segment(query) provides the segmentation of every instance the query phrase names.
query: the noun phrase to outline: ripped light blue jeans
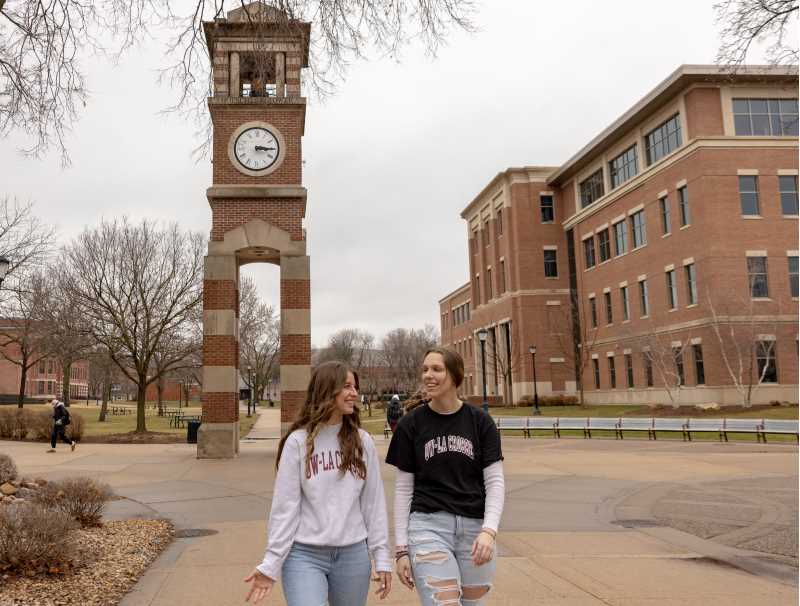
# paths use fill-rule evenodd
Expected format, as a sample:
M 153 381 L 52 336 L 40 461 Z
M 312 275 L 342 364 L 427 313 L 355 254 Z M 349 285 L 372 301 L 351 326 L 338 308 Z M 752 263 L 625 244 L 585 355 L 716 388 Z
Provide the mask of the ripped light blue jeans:
M 445 512 L 428 513 L 412 512 L 409 523 L 409 551 L 415 584 L 423 606 L 479 606 L 490 589 L 496 568 L 496 556 L 482 566 L 474 566 L 471 555 L 472 545 L 482 526 L 482 520 L 464 517 Z

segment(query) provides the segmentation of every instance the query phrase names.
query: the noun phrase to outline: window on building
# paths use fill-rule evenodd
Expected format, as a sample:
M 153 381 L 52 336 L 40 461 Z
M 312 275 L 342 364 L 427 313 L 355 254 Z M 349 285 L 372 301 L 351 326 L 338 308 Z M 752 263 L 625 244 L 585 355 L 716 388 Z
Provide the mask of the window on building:
M 503 236 L 503 213 L 502 209 L 496 209 L 496 227 L 497 237 Z
M 591 324 L 593 328 L 596 328 L 598 324 L 596 300 L 594 296 L 589 298 Z
M 779 176 L 779 186 L 782 214 L 785 215 L 798 215 L 798 176 Z
M 488 219 L 487 219 L 484 224 L 483 237 L 484 235 L 484 247 L 489 247 L 490 243 L 490 223 Z
M 626 286 L 620 288 L 621 301 L 622 305 L 623 315 L 623 320 L 626 321 L 630 319 L 630 308 L 628 287 Z
M 739 187 L 741 210 L 742 215 L 749 216 L 756 216 L 760 214 L 759 209 L 758 176 L 739 176 Z
M 670 270 L 666 272 L 666 283 L 667 297 L 668 309 L 677 309 L 677 289 L 674 270 Z
M 554 222 L 554 200 L 552 195 L 540 195 L 540 210 L 542 223 L 550 223 Z
M 594 237 L 590 237 L 583 241 L 585 260 L 585 264 L 587 269 L 595 266 L 596 262 L 595 253 Z
M 604 295 L 606 315 L 607 324 L 613 324 L 613 314 L 611 292 L 605 292 Z
M 678 189 L 678 195 L 680 215 L 681 226 L 685 226 L 691 224 L 691 219 L 687 186 L 683 186 Z
M 480 305 L 483 300 L 480 286 L 480 280 L 479 276 L 475 276 L 475 298 L 478 305 Z
M 662 222 L 662 230 L 663 234 L 667 234 L 671 233 L 670 218 L 670 212 L 669 201 L 667 197 L 664 197 L 659 200 L 661 218 Z
M 647 351 L 643 353 L 643 363 L 645 372 L 646 386 L 649 387 L 653 387 L 654 384 L 653 379 L 653 368 L 652 357 L 651 352 Z
M 48 361 L 48 373 L 52 375 L 55 371 L 55 360 L 51 359 L 49 360 Z
M 756 343 L 756 351 L 758 374 L 757 381 L 760 383 L 778 383 L 777 367 L 776 360 L 776 342 L 773 340 L 763 340 Z
M 611 250 L 610 246 L 609 233 L 608 229 L 605 229 L 597 233 L 599 255 L 599 259 L 601 263 L 611 258 Z
M 704 366 L 702 350 L 702 345 L 698 344 L 692 344 L 692 351 L 695 370 L 696 385 L 704 385 L 705 381 Z
M 640 210 L 632 214 L 630 218 L 632 228 L 633 246 L 634 249 L 646 244 L 646 228 L 644 210 Z
M 632 354 L 624 354 L 624 360 L 626 369 L 627 387 L 632 389 L 634 386 L 634 375 L 632 358 Z
M 506 276 L 505 261 L 501 260 L 499 264 L 499 269 L 500 275 L 499 273 L 500 285 L 500 294 L 505 293 L 507 288 L 506 283 Z
M 619 155 L 612 159 L 609 163 L 609 170 L 612 189 L 617 187 L 637 174 L 638 170 L 637 166 L 636 145 L 633 145 Z
M 639 290 L 640 314 L 642 317 L 649 316 L 649 309 L 648 286 L 646 280 L 641 280 L 638 282 Z
M 38 372 L 40 375 L 45 374 L 45 367 L 46 369 L 45 363 L 45 359 L 44 361 L 43 359 L 39 361 L 38 366 Z
M 478 231 L 473 229 L 472 236 L 470 239 L 470 248 L 473 255 L 477 254 L 478 240 Z
M 602 168 L 599 169 L 579 184 L 581 203 L 582 209 L 588 206 L 604 195 L 603 173 Z
M 467 302 L 466 304 L 465 315 L 465 320 L 468 321 L 470 320 L 470 306 L 471 306 L 470 302 Z
M 736 136 L 798 136 L 798 99 L 739 99 L 733 99 L 733 107 L 735 132 Z
M 610 386 L 612 389 L 616 389 L 616 376 L 615 359 L 612 355 L 607 358 L 608 363 Z
M 676 114 L 653 130 L 646 134 L 645 138 L 646 154 L 646 159 L 648 166 L 652 164 L 670 153 L 680 147 L 682 143 L 680 122 L 679 115 Z
M 593 358 L 592 361 L 593 365 L 594 377 L 595 388 L 600 390 L 600 367 L 598 358 Z
M 788 268 L 790 287 L 790 292 L 791 296 L 796 298 L 799 296 L 798 292 L 799 288 L 798 271 L 798 256 L 787 256 L 788 264 Z
M 698 296 L 697 287 L 695 266 L 693 263 L 684 266 L 685 269 L 686 285 L 688 301 L 688 305 L 693 305 L 698 303 Z
M 614 236 L 616 252 L 617 256 L 626 253 L 628 248 L 627 227 L 626 223 L 624 220 L 617 223 L 612 226 Z
M 674 361 L 676 377 L 678 381 L 678 385 L 682 386 L 686 384 L 685 379 L 685 372 L 683 354 L 683 347 L 674 347 L 672 349 Z
M 486 278 L 487 301 L 491 300 L 493 297 L 493 291 L 492 272 L 491 268 L 487 269 Z
M 545 277 L 549 277 L 554 278 L 558 276 L 557 257 L 557 250 L 544 250 L 544 269 Z
M 37 381 L 37 395 L 43 395 L 45 392 L 45 382 L 43 381 Z
M 765 298 L 769 297 L 767 266 L 767 257 L 753 256 L 747 258 L 747 265 L 750 294 L 751 298 Z

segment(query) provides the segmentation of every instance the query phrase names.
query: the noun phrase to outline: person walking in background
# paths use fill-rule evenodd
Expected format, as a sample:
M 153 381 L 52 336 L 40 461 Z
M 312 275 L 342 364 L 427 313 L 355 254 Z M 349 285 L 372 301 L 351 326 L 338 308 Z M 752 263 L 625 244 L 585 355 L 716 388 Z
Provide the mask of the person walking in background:
M 53 398 L 51 403 L 53 410 L 53 426 L 51 434 L 51 448 L 46 452 L 51 453 L 56 452 L 56 443 L 58 438 L 70 445 L 72 452 L 76 447 L 76 442 L 68 438 L 65 432 L 67 427 L 71 422 L 70 414 L 63 402 Z
M 402 407 L 400 402 L 400 398 L 398 394 L 394 394 L 391 398 L 387 407 L 387 422 L 392 432 L 394 432 L 398 422 L 403 415 Z
M 422 366 L 422 379 L 430 401 L 411 410 L 400 420 L 389 447 L 386 462 L 396 467 L 395 498 L 394 508 L 397 572 L 400 582 L 410 588 L 416 587 L 423 606 L 433 606 L 446 603 L 479 606 L 491 588 L 496 566 L 495 541 L 504 504 L 504 480 L 500 434 L 490 416 L 482 410 L 460 401 L 457 391 L 464 378 L 463 360 L 458 353 L 442 348 L 433 348 L 426 352 Z
M 268 525 L 268 544 L 263 561 L 244 581 L 252 584 L 246 599 L 256 603 L 269 595 L 277 578 L 282 575 L 284 595 L 288 606 L 304 606 L 326 604 L 333 606 L 362 606 L 368 597 L 372 556 L 379 585 L 376 594 L 383 600 L 390 592 L 392 566 L 388 540 L 388 522 L 379 460 L 372 437 L 361 428 L 358 410 L 358 376 L 343 363 L 334 361 L 319 365 L 312 374 L 304 404 L 289 431 L 279 444 L 277 459 L 277 473 Z

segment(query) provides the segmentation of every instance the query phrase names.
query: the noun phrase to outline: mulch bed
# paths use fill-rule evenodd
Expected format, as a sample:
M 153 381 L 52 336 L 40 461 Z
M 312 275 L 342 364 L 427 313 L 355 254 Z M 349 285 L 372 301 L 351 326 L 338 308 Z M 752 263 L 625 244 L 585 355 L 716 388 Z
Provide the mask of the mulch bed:
M 85 436 L 80 441 L 84 443 L 104 443 L 137 444 L 159 444 L 186 443 L 186 433 L 175 434 L 160 432 L 147 431 L 143 433 L 130 432 L 126 433 Z
M 151 563 L 172 540 L 173 528 L 169 522 L 162 520 L 126 520 L 105 523 L 102 527 L 71 531 L 71 536 L 80 552 L 80 565 L 73 570 L 64 574 L 32 577 L 5 575 L 0 576 L 0 606 L 60 606 L 65 605 L 108 606 L 117 605 Z

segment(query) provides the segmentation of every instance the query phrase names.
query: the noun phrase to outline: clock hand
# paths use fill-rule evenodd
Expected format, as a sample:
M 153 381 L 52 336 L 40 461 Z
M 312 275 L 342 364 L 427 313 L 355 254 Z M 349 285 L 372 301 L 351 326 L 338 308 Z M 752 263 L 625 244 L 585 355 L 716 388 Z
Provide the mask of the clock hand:
M 276 148 L 269 147 L 269 148 L 257 145 L 255 147 L 256 152 L 257 151 L 274 151 L 275 149 Z

